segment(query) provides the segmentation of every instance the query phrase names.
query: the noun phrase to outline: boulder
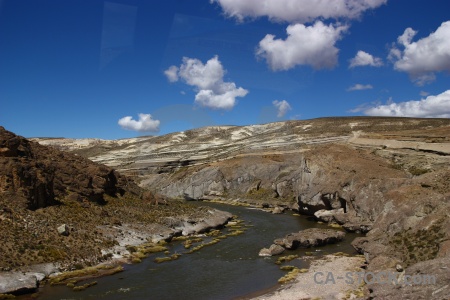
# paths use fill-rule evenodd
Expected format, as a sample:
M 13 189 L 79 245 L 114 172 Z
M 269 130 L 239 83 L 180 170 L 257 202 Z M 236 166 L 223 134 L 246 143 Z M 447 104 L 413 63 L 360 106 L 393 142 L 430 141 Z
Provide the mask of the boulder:
M 57 230 L 60 235 L 67 236 L 69 235 L 69 227 L 65 224 L 63 224 L 57 228 Z
M 232 217 L 231 213 L 215 209 L 209 211 L 209 216 L 202 219 L 196 220 L 186 220 L 179 222 L 173 227 L 181 231 L 183 235 L 188 235 L 196 233 L 203 233 L 208 231 L 212 229 L 218 228 L 226 224 Z
M 280 245 L 272 244 L 268 249 L 266 248 L 261 249 L 259 253 L 259 256 L 265 257 L 270 256 L 278 255 L 284 252 L 285 249 L 281 246 Z
M 273 214 L 282 214 L 284 212 L 284 208 L 279 206 L 276 206 L 272 211 Z
M 296 233 L 292 233 L 287 235 L 283 238 L 274 240 L 274 243 L 283 247 L 287 249 L 295 249 L 299 247 L 303 247 L 305 248 L 321 246 L 328 244 L 336 243 L 343 240 L 345 236 L 345 232 L 331 229 L 310 228 Z
M 0 274 L 0 294 L 21 293 L 34 292 L 38 287 L 38 280 L 36 274 L 32 273 L 12 272 L 4 272 Z
M 314 213 L 314 215 L 318 220 L 323 222 L 328 223 L 334 220 L 335 219 L 334 216 L 336 213 L 343 213 L 344 211 L 344 209 L 340 208 L 341 209 L 331 210 L 324 210 L 326 209 L 319 210 Z
M 344 223 L 346 224 L 342 224 L 342 227 L 348 232 L 365 233 L 369 232 L 372 228 L 372 224 L 370 223 Z

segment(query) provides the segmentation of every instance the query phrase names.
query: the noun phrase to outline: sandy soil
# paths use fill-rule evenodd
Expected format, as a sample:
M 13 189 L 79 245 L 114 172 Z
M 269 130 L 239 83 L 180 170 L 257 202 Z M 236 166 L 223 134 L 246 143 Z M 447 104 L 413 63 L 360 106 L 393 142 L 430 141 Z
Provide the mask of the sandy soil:
M 299 274 L 293 283 L 286 284 L 274 292 L 254 298 L 260 300 L 309 299 L 356 299 L 361 298 L 363 287 L 358 281 L 356 273 L 364 270 L 360 268 L 364 263 L 364 257 L 351 257 L 328 255 L 320 260 L 313 261 L 308 272 Z M 350 284 L 349 278 L 345 276 L 350 274 L 354 282 Z

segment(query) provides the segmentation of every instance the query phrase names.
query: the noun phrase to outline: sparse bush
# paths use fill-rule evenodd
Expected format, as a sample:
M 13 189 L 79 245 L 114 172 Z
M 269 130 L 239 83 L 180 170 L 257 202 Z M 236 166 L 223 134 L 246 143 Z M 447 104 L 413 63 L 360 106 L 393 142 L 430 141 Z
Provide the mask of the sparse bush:
M 409 173 L 410 173 L 415 176 L 419 176 L 429 172 L 429 170 L 427 169 L 417 167 L 413 166 L 408 169 Z

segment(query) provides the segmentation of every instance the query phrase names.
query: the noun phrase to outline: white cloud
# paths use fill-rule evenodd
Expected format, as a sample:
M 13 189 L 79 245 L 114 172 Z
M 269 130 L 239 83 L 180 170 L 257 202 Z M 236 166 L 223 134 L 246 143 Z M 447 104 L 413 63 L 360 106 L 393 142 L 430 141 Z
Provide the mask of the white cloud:
M 287 70 L 292 68 L 297 65 L 311 65 L 314 69 L 331 68 L 337 64 L 337 58 L 339 50 L 335 47 L 335 43 L 341 38 L 341 34 L 347 30 L 348 26 L 340 26 L 326 25 L 318 20 L 313 26 L 306 26 L 302 24 L 289 25 L 286 30 L 288 36 L 285 40 L 279 39 L 275 39 L 274 35 L 268 34 L 259 42 L 259 46 L 256 53 L 258 57 L 265 58 L 271 69 L 275 71 L 280 70 Z
M 406 47 L 410 44 L 412 40 L 417 33 L 417 31 L 415 31 L 411 28 L 407 28 L 402 35 L 397 38 L 397 42 L 402 45 Z
M 450 90 L 448 90 L 436 96 L 429 96 L 424 99 L 401 102 L 397 103 L 393 102 L 364 109 L 364 114 L 372 116 L 389 116 L 412 117 L 439 118 L 450 118 Z
M 127 116 L 120 119 L 119 119 L 118 123 L 123 129 L 142 132 L 155 132 L 159 131 L 160 120 L 154 120 L 150 114 L 144 114 L 140 113 L 139 115 L 138 113 L 139 119 L 138 121 L 134 120 L 131 116 Z
M 369 66 L 378 67 L 383 65 L 382 59 L 377 57 L 375 57 L 368 53 L 360 50 L 361 51 L 358 51 L 355 57 L 350 60 L 350 63 L 349 68 L 351 68 L 359 66 Z
M 178 81 L 178 67 L 174 66 L 172 66 L 165 70 L 164 73 L 170 82 L 174 82 Z
M 346 20 L 359 18 L 365 11 L 376 8 L 387 3 L 387 0 L 320 0 L 314 1 L 305 0 L 210 0 L 210 3 L 217 3 L 222 9 L 225 15 L 236 19 L 241 22 L 248 18 L 252 19 L 267 16 L 271 21 L 291 23 L 287 28 L 287 39 L 275 39 L 274 35 L 268 34 L 258 43 L 257 56 L 265 59 L 272 70 L 288 70 L 297 65 L 309 65 L 316 69 L 332 68 L 336 66 L 339 49 L 335 47 L 336 42 L 341 39 L 341 34 L 347 30 L 349 26 L 344 26 L 339 23 L 327 26 L 321 22 L 326 19 Z M 302 24 L 315 22 L 313 26 L 307 26 Z
M 373 87 L 373 86 L 369 84 L 365 85 L 361 84 L 356 84 L 352 86 L 347 89 L 347 91 L 352 91 L 363 90 L 372 89 Z
M 164 72 L 170 82 L 174 82 L 180 79 L 190 86 L 194 86 L 197 92 L 194 102 L 202 106 L 214 109 L 223 109 L 228 110 L 233 108 L 236 103 L 236 97 L 243 97 L 247 95 L 248 91 L 240 87 L 236 87 L 235 83 L 231 82 L 224 82 L 223 77 L 226 72 L 223 67 L 217 56 L 215 56 L 203 64 L 200 60 L 191 58 L 184 57 L 183 62 L 180 67 L 172 66 Z
M 435 72 L 446 71 L 450 71 L 450 20 L 441 24 L 436 31 L 416 42 L 411 42 L 417 32 L 410 28 L 407 28 L 402 35 L 397 38 L 397 43 L 405 49 L 401 50 L 394 45 L 389 54 L 389 58 L 394 62 L 394 68 L 399 71 L 407 72 L 412 80 L 420 86 L 435 80 Z
M 317 19 L 336 19 L 340 18 L 351 19 L 358 18 L 364 11 L 376 8 L 386 3 L 388 0 L 323 0 L 319 1 L 303 0 L 210 0 L 211 3 L 218 3 L 222 8 L 224 12 L 227 16 L 236 18 L 237 20 L 242 21 L 247 17 L 254 18 L 265 16 L 274 21 L 286 21 L 292 23 L 300 23 L 311 22 Z
M 275 107 L 276 107 L 278 111 L 277 116 L 278 117 L 280 118 L 284 116 L 287 112 L 288 111 L 292 109 L 289 103 L 285 100 L 277 101 L 279 100 L 275 100 L 272 102 Z

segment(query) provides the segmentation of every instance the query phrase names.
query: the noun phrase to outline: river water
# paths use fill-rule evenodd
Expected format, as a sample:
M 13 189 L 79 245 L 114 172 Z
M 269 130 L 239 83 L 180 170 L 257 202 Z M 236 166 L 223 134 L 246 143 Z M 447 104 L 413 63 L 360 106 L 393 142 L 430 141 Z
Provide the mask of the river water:
M 209 206 L 228 211 L 245 221 L 244 226 L 246 230 L 244 234 L 227 238 L 214 245 L 205 247 L 197 252 L 182 255 L 176 260 L 157 264 L 153 261 L 155 257 L 162 257 L 161 253 L 152 255 L 145 259 L 140 264 L 125 265 L 125 271 L 111 276 L 93 279 L 99 283 L 83 291 L 75 292 L 65 286 L 45 286 L 38 299 L 64 300 L 73 299 L 232 299 L 241 297 L 276 286 L 279 278 L 286 274 L 275 262 L 278 257 L 263 258 L 258 256 L 259 250 L 270 245 L 274 239 L 299 230 L 313 227 L 330 228 L 325 225 L 320 225 L 304 216 L 295 216 L 290 213 L 280 215 L 276 215 L 249 208 L 210 203 L 200 203 Z M 309 255 L 319 256 L 323 254 L 338 252 L 355 253 L 350 243 L 358 234 L 347 234 L 345 240 L 338 244 L 312 249 L 300 249 L 292 251 L 286 251 L 281 255 L 296 254 L 300 256 Z M 178 241 L 168 244 L 169 252 L 174 253 L 182 253 L 186 251 Z M 297 259 L 286 264 L 307 268 L 308 264 L 307 260 Z

